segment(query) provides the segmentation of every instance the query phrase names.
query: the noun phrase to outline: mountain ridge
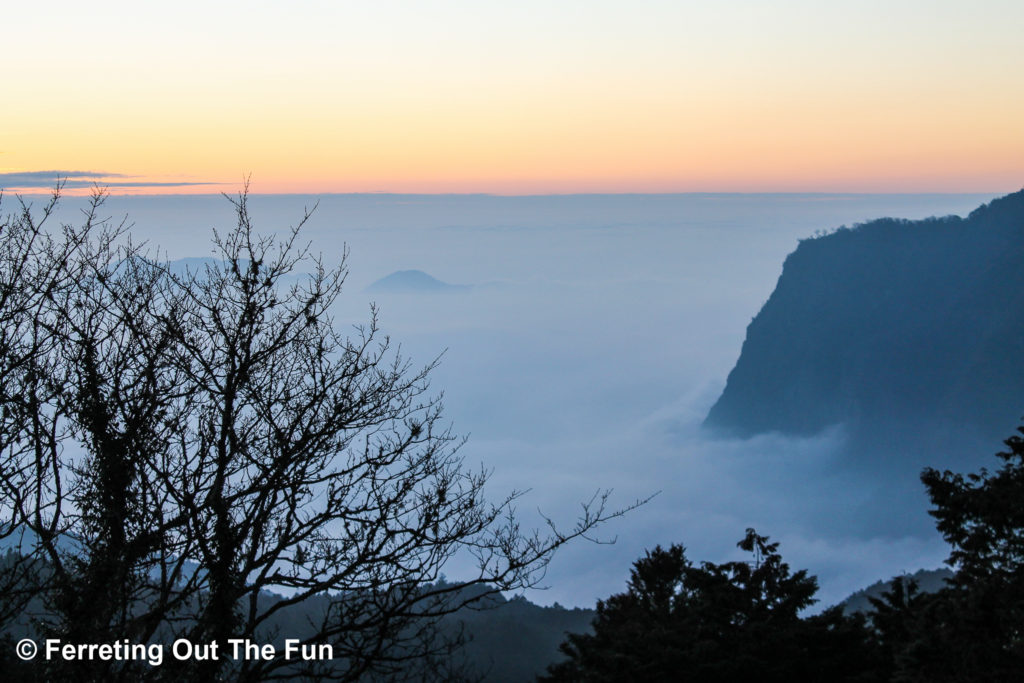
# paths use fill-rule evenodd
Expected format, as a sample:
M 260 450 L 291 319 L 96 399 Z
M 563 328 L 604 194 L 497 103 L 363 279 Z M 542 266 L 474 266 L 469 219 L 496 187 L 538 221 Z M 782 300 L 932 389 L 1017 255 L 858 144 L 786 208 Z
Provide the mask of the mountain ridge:
M 714 432 L 743 437 L 769 432 L 806 436 L 844 422 L 857 440 L 883 445 L 897 431 L 936 432 L 936 444 L 948 437 L 996 443 L 1011 433 L 1024 407 L 1024 289 L 1024 195 L 1022 191 L 994 200 L 962 218 L 954 216 L 921 220 L 881 219 L 806 239 L 786 259 L 774 292 L 748 327 L 742 350 L 720 396 L 703 423 Z

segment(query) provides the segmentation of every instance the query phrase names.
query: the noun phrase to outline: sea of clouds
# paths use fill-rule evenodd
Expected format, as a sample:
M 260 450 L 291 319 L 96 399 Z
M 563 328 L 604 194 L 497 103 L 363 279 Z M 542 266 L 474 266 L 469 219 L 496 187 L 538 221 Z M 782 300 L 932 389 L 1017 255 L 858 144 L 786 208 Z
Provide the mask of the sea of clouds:
M 549 589 L 527 594 L 534 602 L 584 606 L 623 589 L 632 562 L 656 544 L 684 543 L 692 561 L 739 559 L 735 544 L 750 526 L 780 542 L 785 560 L 820 577 L 822 605 L 832 603 L 875 580 L 941 564 L 948 550 L 927 523 L 901 524 L 900 519 L 925 519 L 926 495 L 889 500 L 872 482 L 849 477 L 836 465 L 844 438 L 841 425 L 804 440 L 768 434 L 747 440 L 710 438 L 699 426 L 740 352 L 746 326 L 772 292 L 786 255 L 813 233 L 884 216 L 911 218 L 966 213 L 996 195 L 822 195 L 726 194 L 541 196 L 537 197 L 383 195 L 251 196 L 250 208 L 257 230 L 281 233 L 318 203 L 302 235 L 329 264 L 337 264 L 347 249 L 349 278 L 336 314 L 339 326 L 367 321 L 371 300 L 379 306 L 381 326 L 414 362 L 424 364 L 444 354 L 432 381 L 457 432 L 470 435 L 463 452 L 468 464 L 493 470 L 489 488 L 495 501 L 511 490 L 527 490 L 517 508 L 525 524 L 540 524 L 544 514 L 569 527 L 583 502 L 600 489 L 613 488 L 613 506 L 658 494 L 650 503 L 603 527 L 597 537 L 615 544 L 575 543 L 557 554 L 543 582 Z M 210 256 L 211 228 L 228 229 L 234 222 L 231 203 L 217 196 L 111 197 L 103 210 L 116 220 L 129 216 L 134 238 L 161 248 L 166 259 Z M 395 271 L 415 269 L 465 290 L 368 293 L 367 286 Z M 59 217 L 74 222 L 82 200 L 66 200 Z

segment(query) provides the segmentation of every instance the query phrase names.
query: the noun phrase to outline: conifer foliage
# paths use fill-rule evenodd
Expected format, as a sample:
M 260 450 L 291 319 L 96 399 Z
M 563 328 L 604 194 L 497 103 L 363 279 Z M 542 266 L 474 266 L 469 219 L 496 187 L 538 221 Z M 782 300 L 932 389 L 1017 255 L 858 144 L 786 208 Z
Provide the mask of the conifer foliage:
M 633 565 L 627 591 L 598 603 L 593 634 L 571 634 L 561 648 L 569 659 L 550 668 L 546 681 L 810 681 L 875 680 L 876 647 L 862 617 L 844 617 L 837 608 L 804 620 L 798 613 L 813 602 L 818 582 L 803 570 L 792 572 L 779 553 L 778 545 L 750 528 L 737 546 L 751 554 L 751 560 L 692 565 L 681 545 L 653 549 Z

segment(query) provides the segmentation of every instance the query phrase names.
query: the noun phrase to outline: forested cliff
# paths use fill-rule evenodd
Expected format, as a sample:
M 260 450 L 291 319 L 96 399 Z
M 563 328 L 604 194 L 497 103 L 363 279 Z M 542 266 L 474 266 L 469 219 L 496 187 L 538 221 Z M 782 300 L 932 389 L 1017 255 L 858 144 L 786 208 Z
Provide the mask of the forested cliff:
M 744 436 L 773 431 L 806 436 L 838 423 L 845 424 L 854 438 L 878 439 L 880 435 L 928 432 L 933 443 L 969 436 L 996 442 L 1024 415 L 1024 221 L 1023 191 L 984 204 L 966 218 L 950 217 L 916 221 L 882 219 L 802 241 L 787 258 L 775 290 L 749 326 L 741 353 L 723 392 L 706 417 L 705 425 L 721 432 Z

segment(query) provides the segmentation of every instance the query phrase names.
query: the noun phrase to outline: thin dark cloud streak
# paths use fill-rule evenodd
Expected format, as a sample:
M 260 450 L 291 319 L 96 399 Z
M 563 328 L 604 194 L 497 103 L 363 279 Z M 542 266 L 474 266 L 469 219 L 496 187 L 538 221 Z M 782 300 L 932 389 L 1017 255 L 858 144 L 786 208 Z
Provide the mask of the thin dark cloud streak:
M 95 186 L 108 187 L 175 187 L 221 185 L 226 183 L 207 181 L 159 181 L 121 180 L 139 177 L 117 173 L 68 170 L 43 170 L 0 173 L 0 188 L 42 188 L 53 187 L 60 181 L 64 187 L 71 189 L 84 188 Z

